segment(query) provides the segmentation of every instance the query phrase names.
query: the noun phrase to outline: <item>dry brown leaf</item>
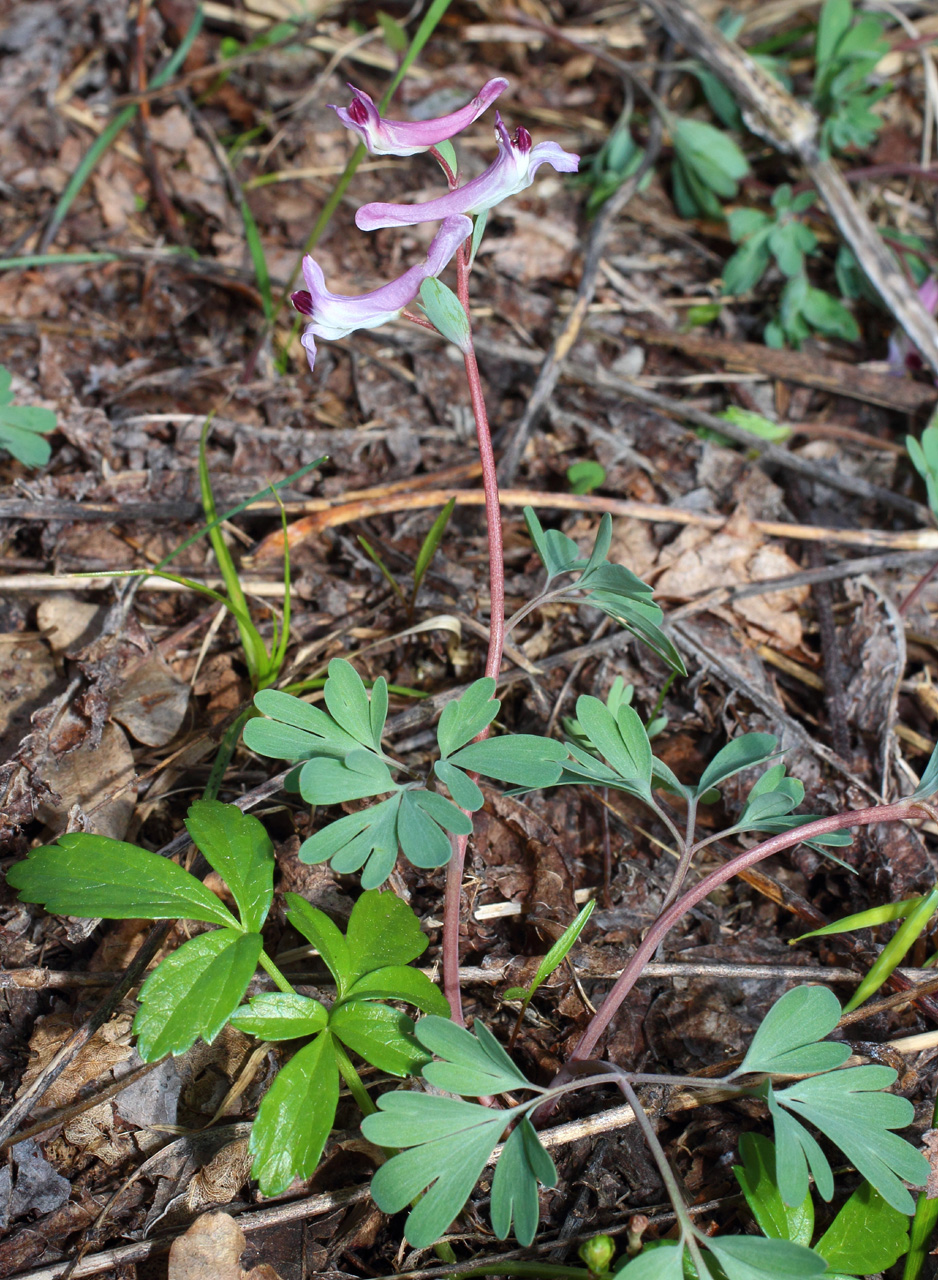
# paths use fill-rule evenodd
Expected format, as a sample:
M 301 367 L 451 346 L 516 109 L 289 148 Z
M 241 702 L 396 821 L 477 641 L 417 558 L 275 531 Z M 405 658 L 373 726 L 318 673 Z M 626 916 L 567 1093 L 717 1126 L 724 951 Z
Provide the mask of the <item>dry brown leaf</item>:
M 248 1138 L 241 1138 L 222 1148 L 193 1178 L 187 1191 L 187 1209 L 196 1212 L 211 1204 L 215 1205 L 229 1203 L 238 1193 L 247 1180 L 252 1166 L 253 1158 L 248 1149 Z
M 240 1257 L 246 1247 L 246 1238 L 233 1218 L 226 1213 L 215 1212 L 202 1215 L 174 1242 L 170 1251 L 167 1280 L 280 1280 L 279 1274 L 264 1263 L 246 1272 L 241 1268 Z
M 131 1039 L 132 1014 L 120 1014 L 101 1027 L 41 1096 L 40 1103 L 43 1109 L 66 1106 L 76 1100 L 81 1089 L 92 1080 L 107 1083 L 103 1079 L 113 1068 L 128 1060 L 132 1054 Z M 27 1065 L 17 1096 L 21 1094 L 50 1062 L 81 1021 L 80 1015 L 69 1013 L 55 1013 L 37 1019 L 29 1043 L 33 1056 Z

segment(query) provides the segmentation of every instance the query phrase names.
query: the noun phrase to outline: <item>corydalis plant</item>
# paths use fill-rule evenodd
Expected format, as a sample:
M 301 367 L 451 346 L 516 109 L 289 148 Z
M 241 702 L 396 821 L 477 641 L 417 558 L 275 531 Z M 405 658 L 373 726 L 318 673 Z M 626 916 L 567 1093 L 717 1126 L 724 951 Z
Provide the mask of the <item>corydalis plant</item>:
M 508 81 L 499 77 L 488 81 L 474 98 L 462 108 L 445 116 L 417 122 L 404 122 L 383 118 L 370 95 L 352 85 L 348 85 L 354 96 L 348 108 L 331 105 L 343 125 L 357 134 L 371 154 L 404 157 L 425 152 L 454 136 L 473 123 L 508 86 Z

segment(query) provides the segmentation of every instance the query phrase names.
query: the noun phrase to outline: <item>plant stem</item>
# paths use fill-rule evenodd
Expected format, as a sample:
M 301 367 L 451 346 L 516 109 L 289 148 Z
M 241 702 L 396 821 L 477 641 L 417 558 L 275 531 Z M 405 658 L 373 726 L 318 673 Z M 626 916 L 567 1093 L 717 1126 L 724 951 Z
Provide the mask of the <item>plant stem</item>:
M 335 1036 L 333 1036 L 334 1051 L 339 1070 L 363 1115 L 376 1114 L 377 1108 L 371 1099 L 356 1069 Z
M 498 680 L 505 638 L 505 622 L 504 607 L 505 585 L 502 528 L 495 458 L 480 376 L 472 339 L 468 284 L 470 271 L 468 256 L 464 244 L 457 255 L 457 293 L 466 316 L 469 338 L 464 360 L 476 428 L 484 487 L 490 571 L 490 633 L 485 675 Z M 459 935 L 462 881 L 468 840 L 468 836 L 458 836 L 452 840 L 453 849 L 446 875 L 442 948 L 444 993 L 449 1001 L 453 1021 L 464 1026 L 459 975 Z M 476 740 L 483 740 L 489 732 L 487 727 Z
M 637 981 L 662 940 L 684 915 L 716 889 L 737 875 L 776 853 L 821 835 L 855 826 L 867 826 L 882 822 L 907 820 L 930 814 L 929 806 L 916 800 L 907 800 L 891 805 L 884 805 L 830 816 L 772 837 L 735 857 L 706 876 L 658 916 L 589 1024 L 571 1056 L 571 1061 L 589 1058 L 603 1032 Z
M 258 960 L 261 966 L 274 982 L 280 991 L 289 994 L 296 994 L 295 989 L 284 976 L 274 962 L 263 949 Z

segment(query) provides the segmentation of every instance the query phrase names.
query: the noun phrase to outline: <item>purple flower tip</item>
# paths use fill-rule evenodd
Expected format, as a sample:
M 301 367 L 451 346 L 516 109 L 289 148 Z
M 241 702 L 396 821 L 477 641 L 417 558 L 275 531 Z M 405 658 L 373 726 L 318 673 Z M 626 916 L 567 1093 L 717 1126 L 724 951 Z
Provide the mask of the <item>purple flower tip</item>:
M 437 144 L 454 136 L 476 120 L 508 86 L 507 79 L 495 78 L 488 81 L 474 98 L 462 108 L 445 116 L 423 121 L 409 122 L 383 119 L 370 95 L 350 84 L 354 98 L 347 109 L 332 105 L 342 123 L 348 128 L 356 132 L 371 154 L 406 156 L 425 152 Z

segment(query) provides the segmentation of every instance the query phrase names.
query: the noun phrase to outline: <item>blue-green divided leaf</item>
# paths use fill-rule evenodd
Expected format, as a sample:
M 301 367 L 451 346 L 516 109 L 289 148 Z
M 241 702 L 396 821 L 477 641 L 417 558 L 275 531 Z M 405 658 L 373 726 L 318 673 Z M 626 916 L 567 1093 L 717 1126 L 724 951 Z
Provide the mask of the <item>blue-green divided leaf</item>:
M 295 1178 L 310 1178 L 315 1170 L 333 1125 L 339 1094 L 339 1075 L 331 1033 L 326 1029 L 309 1044 L 300 1049 L 280 1071 L 261 1103 L 251 1134 L 250 1150 L 254 1157 L 252 1173 L 264 1195 L 271 1196 L 283 1193 Z
M 864 1275 L 885 1271 L 909 1250 L 909 1219 L 886 1202 L 868 1182 L 864 1182 L 847 1201 L 814 1249 L 826 1260 L 831 1271 Z
M 932 753 L 924 772 L 918 785 L 912 794 L 912 799 L 925 799 L 933 795 L 938 788 L 938 746 Z
M 421 1020 L 417 1027 L 416 1036 L 424 1046 L 444 1061 L 429 1063 L 423 1070 L 424 1077 L 433 1085 L 449 1092 L 473 1096 L 484 1096 L 514 1089 L 529 1089 L 533 1087 L 482 1022 L 475 1022 L 475 1035 L 443 1018 L 431 1016 Z
M 435 277 L 429 277 L 420 285 L 420 297 L 423 308 L 428 318 L 441 335 L 465 353 L 471 349 L 471 338 L 468 318 L 456 294 Z
M 739 1075 L 751 1072 L 765 1072 L 771 1074 L 795 1074 L 829 1071 L 841 1065 L 850 1055 L 849 1045 L 830 1042 L 818 1043 L 835 1028 L 841 1015 L 841 1007 L 835 996 L 827 988 L 815 986 L 800 986 L 788 991 L 774 1004 L 759 1026 L 743 1062 L 732 1074 Z
M 587 561 L 580 558 L 578 545 L 557 530 L 544 530 L 533 508 L 527 506 L 523 511 L 525 522 L 537 552 L 548 573 L 548 584 L 553 577 L 577 568 L 585 568 Z
M 364 889 L 375 889 L 386 880 L 394 866 L 398 851 L 397 817 L 403 792 L 399 792 L 380 803 L 360 812 L 346 816 L 327 826 L 303 843 L 297 853 L 302 862 L 315 863 L 329 860 L 335 871 L 344 874 L 357 871 L 363 867 L 361 882 Z
M 639 638 L 669 666 L 680 675 L 687 676 L 686 667 L 677 649 L 661 629 L 663 614 L 659 606 L 653 603 L 649 597 L 634 599 L 613 588 L 590 588 L 587 600 L 589 604 L 601 610 L 623 627 Z M 602 566 L 596 574 L 605 574 L 607 569 L 616 569 L 622 566 Z
M 404 1148 L 419 1147 L 427 1143 L 458 1136 L 474 1128 L 500 1120 L 500 1133 L 516 1112 L 495 1112 L 490 1108 L 460 1100 L 408 1090 L 396 1090 L 384 1093 L 377 1101 L 378 1112 L 365 1118 L 361 1128 L 368 1139 L 380 1146 Z M 408 1201 L 406 1197 L 399 1208 Z
M 273 895 L 273 874 L 275 859 L 273 846 L 264 828 L 257 818 L 242 812 L 237 806 L 213 800 L 200 800 L 193 803 L 186 818 L 186 826 L 194 842 L 212 867 L 226 883 L 236 901 L 244 929 L 259 932 L 266 918 Z
M 313 706 L 297 697 L 278 690 L 265 689 L 255 695 L 254 704 L 267 719 L 252 718 L 245 725 L 242 736 L 246 746 L 257 753 L 274 759 L 303 760 L 316 755 L 325 755 L 341 759 L 358 745 L 357 740 L 343 729 L 321 708 Z
M 380 735 L 376 741 L 372 725 L 368 694 L 362 681 L 354 667 L 344 659 L 336 658 L 329 663 L 328 676 L 324 688 L 324 699 L 329 712 L 336 723 L 363 746 L 380 752 Z
M 398 839 L 405 856 L 416 866 L 424 868 L 435 868 L 446 864 L 451 857 L 452 847 L 447 835 L 422 806 L 417 803 L 413 792 L 407 791 L 402 794 L 398 820 Z
M 420 788 L 410 788 L 406 794 L 407 798 L 432 818 L 437 824 L 453 834 L 462 835 L 471 835 L 473 828 L 472 819 L 454 804 L 439 794 Z
M 414 1024 L 410 1018 L 385 1004 L 349 1000 L 332 1011 L 329 1022 L 330 1031 L 349 1048 L 379 1069 L 400 1077 L 417 1074 L 428 1059 L 428 1055 L 413 1039 Z
M 444 708 L 437 727 L 437 738 L 441 756 L 445 758 L 468 743 L 490 724 L 497 714 L 501 704 L 495 697 L 496 683 L 493 678 L 485 677 L 472 683 L 459 698 L 449 702 Z
M 372 739 L 376 751 L 381 751 L 381 741 L 387 716 L 389 702 L 387 681 L 383 677 L 379 677 L 374 683 L 371 691 L 369 713 Z
M 238 923 L 219 898 L 190 873 L 169 860 L 125 842 L 89 833 L 70 833 L 59 836 L 57 844 L 33 849 L 26 860 L 15 864 L 7 874 L 7 883 L 19 892 L 22 901 L 44 904 L 49 912 L 65 915 L 119 919 L 190 919 L 238 929 Z
M 541 1144 L 530 1120 L 525 1116 L 518 1123 L 506 1142 L 497 1163 L 491 1190 L 491 1220 L 497 1239 L 506 1240 L 514 1220 L 514 1235 L 524 1248 L 531 1244 L 536 1234 L 539 1218 L 538 1182 L 550 1187 L 556 1186 L 557 1174 L 553 1161 Z
M 578 723 L 593 746 L 620 777 L 634 786 L 639 794 L 650 797 L 652 769 L 652 755 L 646 732 L 639 716 L 631 706 L 624 705 L 619 708 L 618 717 L 614 717 L 605 705 L 598 699 L 587 695 L 578 698 L 576 709 Z
M 287 921 L 315 947 L 335 979 L 340 998 L 358 974 L 353 969 L 347 941 L 335 923 L 321 910 L 314 907 L 299 895 L 288 892 L 285 896 L 287 907 Z
M 743 735 L 727 743 L 708 764 L 697 785 L 697 794 L 701 796 L 742 770 L 763 763 L 777 753 L 778 739 L 772 734 L 753 733 Z
M 237 1008 L 256 970 L 262 943 L 260 934 L 219 929 L 190 940 L 161 962 L 141 987 L 140 1006 L 132 1027 L 138 1038 L 138 1050 L 144 1061 L 155 1061 L 169 1053 L 178 1054 L 187 1050 L 200 1037 L 210 1044 Z
M 552 786 L 559 779 L 563 762 L 567 756 L 567 749 L 556 740 L 524 734 L 519 734 L 489 739 L 463 747 L 451 757 L 450 763 L 501 781 L 534 789 Z
M 430 1187 L 409 1215 L 405 1225 L 405 1237 L 414 1248 L 426 1248 L 440 1238 L 463 1207 L 514 1112 L 493 1112 L 489 1107 L 473 1107 L 478 1116 L 475 1124 L 456 1133 L 409 1149 L 393 1157 L 376 1172 L 371 1185 L 372 1196 L 379 1208 L 390 1213 L 404 1209 L 424 1188 Z M 361 1126 L 368 1140 L 381 1142 L 380 1116 L 370 1116 Z M 434 1131 L 427 1125 L 425 1134 Z
M 353 981 L 365 975 L 389 966 L 406 965 L 425 951 L 429 941 L 420 926 L 419 919 L 407 904 L 393 893 L 370 890 L 359 896 L 352 910 L 346 935 Z
M 810 1249 L 784 1240 L 774 1240 L 751 1236 L 726 1236 L 709 1238 L 704 1246 L 719 1261 L 729 1280 L 810 1280 L 824 1276 L 827 1270 L 825 1261 Z
M 613 529 L 612 517 L 608 513 L 604 513 L 600 522 L 593 548 L 584 569 L 583 577 L 587 578 L 606 561 L 611 545 Z
M 614 1280 L 684 1280 L 684 1249 L 681 1245 L 668 1241 L 659 1243 L 655 1242 L 656 1247 L 646 1246 L 639 1255 L 614 1273 Z
M 299 773 L 299 787 L 301 795 L 309 804 L 328 805 L 343 803 L 350 800 L 370 798 L 395 790 L 397 786 L 386 764 L 371 752 L 363 749 L 354 749 L 347 754 L 344 761 L 323 757 L 311 759 L 302 766 Z
M 448 789 L 455 803 L 465 810 L 475 812 L 484 805 L 484 797 L 480 788 L 464 771 L 447 761 L 438 761 L 434 766 L 434 772 L 437 777 Z
M 259 993 L 248 1004 L 237 1009 L 230 1019 L 231 1025 L 243 1032 L 263 1040 L 280 1041 L 307 1037 L 316 1034 L 326 1026 L 328 1015 L 326 1009 L 316 1000 L 294 993 L 278 992 Z
M 785 1110 L 778 1101 L 770 1083 L 764 1087 L 768 1108 L 773 1120 L 776 1151 L 776 1171 L 779 1190 L 785 1205 L 798 1206 L 809 1193 L 809 1165 L 819 1194 L 828 1201 L 832 1198 L 834 1189 L 833 1174 L 827 1159 L 817 1142 L 807 1129 Z
M 353 1000 L 394 1000 L 409 1003 L 426 1013 L 446 1017 L 450 1013 L 448 1002 L 443 994 L 424 973 L 407 965 L 395 965 L 377 969 L 357 980 L 348 992 L 348 999 Z
M 777 1185 L 775 1146 L 770 1140 L 758 1134 L 748 1133 L 740 1137 L 739 1146 L 742 1166 L 734 1166 L 733 1171 L 746 1199 L 747 1203 L 763 1233 L 771 1238 L 788 1240 L 809 1247 L 814 1226 L 813 1202 L 809 1190 L 799 1205 L 789 1206 L 784 1203 Z
M 908 1215 L 914 1213 L 914 1202 L 900 1179 L 915 1185 L 924 1185 L 929 1173 L 928 1161 L 918 1151 L 892 1131 L 907 1126 L 914 1118 L 914 1108 L 908 1100 L 881 1092 L 896 1080 L 896 1072 L 891 1068 L 880 1066 L 860 1066 L 802 1080 L 777 1093 L 777 1101 L 815 1126 L 837 1145 L 858 1170 L 895 1210 Z

